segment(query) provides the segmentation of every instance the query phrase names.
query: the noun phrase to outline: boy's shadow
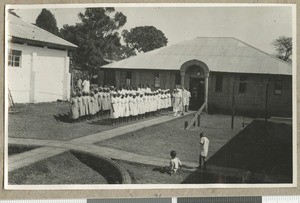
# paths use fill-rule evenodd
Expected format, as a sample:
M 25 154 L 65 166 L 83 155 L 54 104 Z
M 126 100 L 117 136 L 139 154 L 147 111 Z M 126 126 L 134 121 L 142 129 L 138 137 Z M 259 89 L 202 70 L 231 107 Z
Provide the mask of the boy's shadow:
M 167 168 L 168 167 L 156 167 L 151 170 L 153 171 L 157 171 L 163 174 L 165 173 L 169 175 L 173 175 L 171 173 Z
M 153 171 L 157 171 L 161 173 L 165 173 L 168 171 L 164 168 L 166 167 L 156 167 L 151 170 Z
M 53 115 L 54 119 L 58 122 L 60 122 L 71 123 L 70 114 L 68 113 L 63 114 Z

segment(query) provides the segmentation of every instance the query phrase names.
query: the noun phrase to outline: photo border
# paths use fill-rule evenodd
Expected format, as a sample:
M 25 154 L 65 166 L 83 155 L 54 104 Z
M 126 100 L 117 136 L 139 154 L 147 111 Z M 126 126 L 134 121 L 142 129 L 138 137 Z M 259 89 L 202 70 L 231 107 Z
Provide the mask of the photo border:
M 20 185 L 15 185 L 11 188 L 12 185 L 8 185 L 7 174 L 8 174 L 7 163 L 7 156 L 8 144 L 4 144 L 5 156 L 5 160 L 4 169 L 5 173 L 4 180 L 4 185 L 7 190 L 83 190 L 99 189 L 104 190 L 135 190 L 140 189 L 144 190 L 163 189 L 177 189 L 181 190 L 192 189 L 251 189 L 261 188 L 259 189 L 268 188 L 272 189 L 281 188 L 295 188 L 297 185 L 298 176 L 297 178 L 297 125 L 294 124 L 297 123 L 297 79 L 298 77 L 296 67 L 297 62 L 296 59 L 297 52 L 296 39 L 296 18 L 296 5 L 286 4 L 237 4 L 213 4 L 201 3 L 199 7 L 215 7 L 221 5 L 225 7 L 240 7 L 249 6 L 253 7 L 270 6 L 291 6 L 293 14 L 293 66 L 293 73 L 292 77 L 293 85 L 293 132 L 293 183 L 289 184 L 278 184 L 280 183 L 272 184 L 146 184 L 124 185 L 105 185 L 103 189 L 102 186 L 97 186 L 93 185 L 89 188 L 90 185 L 42 185 L 35 186 L 27 185 L 18 186 Z M 60 8 L 65 8 L 63 4 L 56 5 L 52 4 L 41 4 L 39 5 L 13 5 L 14 8 L 30 7 L 30 9 L 37 8 L 50 8 L 58 6 Z M 131 4 L 126 4 L 126 7 L 165 7 L 169 7 L 170 4 L 160 4 L 155 3 L 147 4 L 138 4 L 135 3 Z M 88 7 L 103 7 L 107 6 L 120 7 L 125 7 L 124 4 L 109 3 L 93 4 L 87 3 Z M 171 4 L 171 6 L 177 5 L 177 7 L 188 7 L 192 5 L 193 7 L 197 4 L 183 3 L 179 4 Z M 5 77 L 5 86 L 4 90 L 5 96 L 5 107 L 8 104 L 6 95 L 7 91 L 7 77 Z M 6 122 L 5 131 L 4 143 L 7 143 L 8 136 L 7 122 Z M 74 9 L 74 6 L 82 7 L 83 4 L 67 4 Z M 7 40 L 5 40 L 5 58 L 7 58 Z M 5 120 L 7 121 L 8 109 L 4 107 L 5 115 Z M 5 31 L 7 31 L 7 22 L 5 26 L 6 27 Z M 5 9 L 6 11 L 9 7 L 8 5 Z M 7 64 L 4 64 L 6 69 Z

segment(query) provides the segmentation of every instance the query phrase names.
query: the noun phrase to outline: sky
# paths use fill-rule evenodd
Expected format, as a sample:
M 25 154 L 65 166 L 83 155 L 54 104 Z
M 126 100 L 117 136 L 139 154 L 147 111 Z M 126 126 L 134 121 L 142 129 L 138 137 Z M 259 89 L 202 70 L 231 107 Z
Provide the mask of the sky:
M 151 25 L 162 31 L 168 39 L 168 45 L 184 41 L 198 37 L 235 37 L 251 45 L 271 54 L 275 53 L 272 41 L 280 36 L 285 36 L 292 37 L 292 7 L 282 6 L 278 7 L 272 6 L 228 7 L 211 7 L 213 6 L 205 7 L 194 6 L 184 7 L 159 7 L 115 7 L 116 11 L 120 11 L 127 16 L 127 23 L 120 30 L 133 28 L 139 26 Z M 73 25 L 79 21 L 78 16 L 78 12 L 84 12 L 84 6 L 73 8 L 62 8 L 62 6 L 54 8 L 42 6 L 38 8 L 26 7 L 16 8 L 15 11 L 21 18 L 29 22 L 34 23 L 42 8 L 45 7 L 53 13 L 57 21 L 59 29 L 65 24 Z

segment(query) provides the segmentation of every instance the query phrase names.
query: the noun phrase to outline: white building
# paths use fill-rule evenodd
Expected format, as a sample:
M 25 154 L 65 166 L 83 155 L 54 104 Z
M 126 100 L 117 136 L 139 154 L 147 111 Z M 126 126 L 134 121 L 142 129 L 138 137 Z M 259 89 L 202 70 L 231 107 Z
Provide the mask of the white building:
M 67 100 L 70 96 L 70 81 L 68 50 L 74 50 L 77 46 L 30 23 L 26 22 L 19 18 L 10 14 L 8 16 L 8 64 L 7 68 L 8 86 L 11 92 L 12 97 L 15 103 L 25 103 L 48 102 L 59 100 Z

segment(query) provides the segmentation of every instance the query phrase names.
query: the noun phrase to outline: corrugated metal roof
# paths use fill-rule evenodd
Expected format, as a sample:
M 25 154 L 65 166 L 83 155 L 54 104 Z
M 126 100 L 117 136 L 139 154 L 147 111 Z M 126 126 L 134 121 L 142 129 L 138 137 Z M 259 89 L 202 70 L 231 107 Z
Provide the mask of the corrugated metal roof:
M 34 25 L 30 23 L 23 21 L 22 19 L 15 16 L 9 13 L 8 18 L 9 25 L 8 27 L 9 31 L 8 34 L 9 36 L 21 39 L 30 40 L 54 44 L 60 45 L 68 47 L 76 48 L 77 46 L 53 34 Z
M 190 60 L 198 60 L 203 62 L 209 67 L 210 71 L 221 72 L 248 73 L 292 75 L 292 69 L 291 65 L 258 49 L 255 48 L 250 45 L 235 38 L 227 37 L 199 37 L 194 39 L 158 49 L 122 60 L 106 65 L 102 66 L 102 68 L 133 69 L 149 69 L 178 70 L 181 68 L 182 64 Z

